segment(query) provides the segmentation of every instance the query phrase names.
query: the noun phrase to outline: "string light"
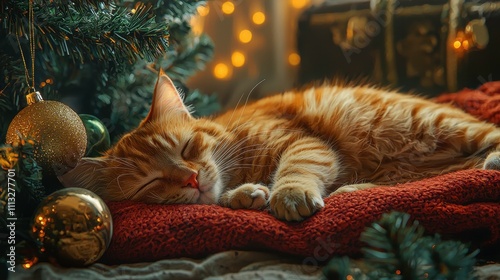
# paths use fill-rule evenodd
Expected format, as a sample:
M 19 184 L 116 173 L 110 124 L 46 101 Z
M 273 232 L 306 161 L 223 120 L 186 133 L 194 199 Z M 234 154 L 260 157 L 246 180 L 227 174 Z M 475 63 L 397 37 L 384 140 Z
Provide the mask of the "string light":
M 239 34 L 239 40 L 244 43 L 249 43 L 252 39 L 252 32 L 246 29 L 244 30 L 242 30 Z
M 470 45 L 469 46 L 469 42 L 468 40 L 464 40 L 462 43 L 462 48 L 463 46 L 464 50 L 468 50 Z
M 294 8 L 299 9 L 303 8 L 307 5 L 309 4 L 310 0 L 291 0 L 291 4 Z
M 198 14 L 203 17 L 203 16 L 207 16 L 208 15 L 210 10 L 208 6 L 198 6 L 197 9 Z
M 229 68 L 226 64 L 222 63 L 218 63 L 214 68 L 213 73 L 216 78 L 221 79 L 227 78 L 229 75 Z
M 256 25 L 260 25 L 264 23 L 266 19 L 265 14 L 262 12 L 257 12 L 252 15 L 252 20 Z
M 301 60 L 300 56 L 296 53 L 291 53 L 288 57 L 288 61 L 290 65 L 295 66 L 299 65 Z
M 455 49 L 459 49 L 462 45 L 461 41 L 459 40 L 455 40 L 453 44 L 453 46 Z
M 25 263 L 21 266 L 23 266 L 23 268 L 28 269 L 32 266 L 32 264 L 28 262 L 29 263 Z
M 245 63 L 245 55 L 242 53 L 238 51 L 236 51 L 232 53 L 231 59 L 233 66 L 238 67 L 240 67 L 244 65 Z
M 235 8 L 234 4 L 231 1 L 227 1 L 222 4 L 221 8 L 223 12 L 224 13 L 229 15 L 233 13 L 235 9 Z

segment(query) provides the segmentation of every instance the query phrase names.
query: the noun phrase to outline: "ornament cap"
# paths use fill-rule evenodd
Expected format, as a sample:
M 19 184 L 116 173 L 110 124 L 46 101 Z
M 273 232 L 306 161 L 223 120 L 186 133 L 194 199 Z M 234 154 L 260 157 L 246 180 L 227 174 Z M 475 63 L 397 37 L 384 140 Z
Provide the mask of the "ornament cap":
M 43 101 L 43 99 L 39 91 L 36 91 L 34 88 L 29 91 L 31 92 L 26 95 L 26 100 L 28 105 L 31 105 L 35 103 Z

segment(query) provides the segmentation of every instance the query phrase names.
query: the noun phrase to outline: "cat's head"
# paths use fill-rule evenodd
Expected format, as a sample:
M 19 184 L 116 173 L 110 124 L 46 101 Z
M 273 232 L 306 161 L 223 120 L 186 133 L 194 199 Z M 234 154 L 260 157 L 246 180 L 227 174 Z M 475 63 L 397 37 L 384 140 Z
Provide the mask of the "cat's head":
M 192 117 L 183 103 L 179 93 L 170 79 L 165 74 L 160 73 L 154 92 L 152 105 L 148 115 L 136 129 L 125 135 L 110 149 L 103 156 L 95 158 L 83 158 L 74 169 L 59 177 L 65 187 L 82 187 L 95 192 L 105 200 L 111 201 L 132 200 L 154 203 L 197 203 L 204 204 L 217 203 L 222 190 L 223 182 L 223 176 L 220 172 L 224 146 L 230 137 L 220 125 L 214 123 L 207 119 L 197 119 Z

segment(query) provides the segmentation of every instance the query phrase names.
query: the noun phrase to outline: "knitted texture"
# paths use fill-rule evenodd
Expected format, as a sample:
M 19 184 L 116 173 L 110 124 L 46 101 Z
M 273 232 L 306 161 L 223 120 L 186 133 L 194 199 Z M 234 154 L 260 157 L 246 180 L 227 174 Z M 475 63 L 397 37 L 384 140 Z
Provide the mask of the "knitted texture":
M 112 241 L 102 260 L 109 264 L 154 261 L 166 258 L 187 257 L 201 257 L 214 253 L 232 249 L 277 251 L 303 257 L 304 263 L 313 264 L 319 263 L 337 255 L 358 255 L 363 244 L 359 240 L 361 232 L 369 225 L 380 218 L 382 214 L 395 210 L 409 213 L 425 227 L 428 233 L 438 233 L 447 238 L 459 239 L 480 248 L 500 245 L 500 172 L 489 170 L 464 170 L 410 183 L 389 187 L 379 187 L 325 198 L 325 208 L 304 221 L 294 223 L 277 220 L 267 211 L 245 210 L 234 210 L 214 205 L 151 205 L 129 201 L 107 203 L 113 215 L 114 231 Z M 489 83 L 476 90 L 465 90 L 458 93 L 439 96 L 437 102 L 451 102 L 455 105 L 478 116 L 496 123 L 500 123 L 500 104 L 495 93 L 500 92 L 500 83 Z M 490 107 L 490 114 L 484 111 Z
M 496 124 L 500 124 L 500 81 L 494 82 L 487 82 L 477 89 L 464 89 L 456 93 L 444 94 L 437 97 L 435 101 L 439 103 L 449 103 L 479 118 Z

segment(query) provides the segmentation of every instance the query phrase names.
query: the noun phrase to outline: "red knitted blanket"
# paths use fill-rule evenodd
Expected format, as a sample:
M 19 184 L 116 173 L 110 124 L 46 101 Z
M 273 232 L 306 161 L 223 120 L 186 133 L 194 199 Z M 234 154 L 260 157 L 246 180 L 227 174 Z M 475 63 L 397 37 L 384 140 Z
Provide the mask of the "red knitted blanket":
M 266 211 L 242 210 L 233 210 L 214 205 L 152 205 L 130 202 L 120 202 L 108 203 L 113 216 L 114 232 L 111 244 L 101 261 L 109 263 L 124 263 L 153 261 L 166 258 L 183 257 L 200 257 L 229 249 L 267 250 L 291 254 L 304 257 L 304 263 L 317 264 L 336 255 L 357 255 L 362 246 L 359 237 L 364 228 L 380 218 L 383 213 L 395 210 L 409 213 L 425 227 L 428 233 L 439 233 L 443 236 L 469 242 L 478 247 L 500 245 L 500 171 L 466 170 L 405 184 L 400 187 L 382 187 L 338 195 L 325 199 L 325 208 L 310 218 L 300 223 L 290 223 L 277 220 Z M 457 93 L 443 95 L 437 98 L 437 102 L 452 102 L 457 106 L 481 118 L 500 124 L 500 93 L 500 82 L 486 84 L 476 90 L 464 90 Z

